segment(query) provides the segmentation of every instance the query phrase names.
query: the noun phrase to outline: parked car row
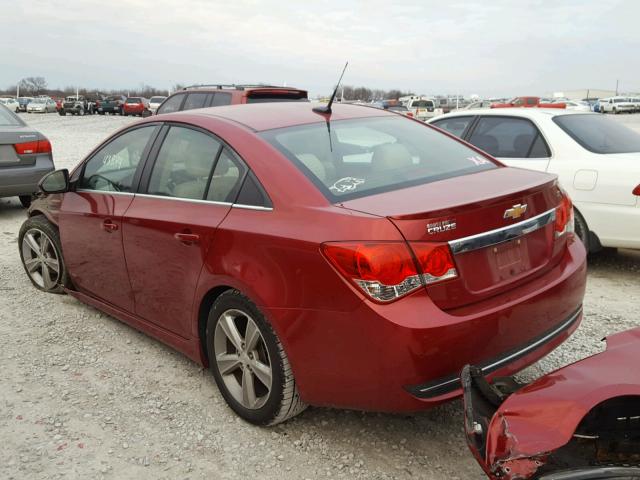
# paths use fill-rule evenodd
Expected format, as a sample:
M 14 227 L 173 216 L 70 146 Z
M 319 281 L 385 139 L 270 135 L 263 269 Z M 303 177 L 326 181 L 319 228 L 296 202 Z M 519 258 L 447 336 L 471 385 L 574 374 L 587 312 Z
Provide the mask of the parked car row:
M 633 113 L 640 112 L 640 97 L 612 97 L 598 100 L 598 111 L 601 113 L 611 113 L 615 114 L 624 113 Z

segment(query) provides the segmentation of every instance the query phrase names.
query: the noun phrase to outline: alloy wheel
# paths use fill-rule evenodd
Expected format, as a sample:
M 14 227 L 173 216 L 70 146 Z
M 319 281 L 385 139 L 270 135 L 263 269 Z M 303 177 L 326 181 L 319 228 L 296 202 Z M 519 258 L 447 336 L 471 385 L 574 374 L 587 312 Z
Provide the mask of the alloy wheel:
M 216 365 L 224 383 L 227 389 L 234 399 L 246 409 L 255 410 L 263 407 L 269 398 L 272 386 L 273 377 L 272 366 L 264 339 L 255 321 L 245 312 L 235 309 L 229 309 L 221 314 L 217 322 L 214 335 L 214 349 Z
M 59 283 L 60 275 L 60 261 L 52 240 L 42 231 L 33 227 L 25 233 L 21 244 L 24 264 L 29 276 L 37 285 L 46 290 L 52 289 Z

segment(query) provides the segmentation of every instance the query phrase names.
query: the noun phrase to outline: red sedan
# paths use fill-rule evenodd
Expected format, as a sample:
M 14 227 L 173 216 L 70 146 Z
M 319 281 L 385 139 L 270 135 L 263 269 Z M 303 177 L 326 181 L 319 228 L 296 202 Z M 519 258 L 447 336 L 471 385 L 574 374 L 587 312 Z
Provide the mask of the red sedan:
M 332 113 L 318 113 L 307 103 L 267 103 L 204 109 L 152 117 L 123 129 L 98 146 L 71 174 L 60 170 L 42 179 L 40 198 L 34 202 L 20 234 L 20 252 L 28 275 L 37 288 L 52 292 L 65 292 L 169 344 L 199 363 L 209 366 L 226 401 L 244 420 L 271 425 L 299 413 L 306 404 L 384 411 L 417 411 L 460 396 L 459 372 L 469 362 L 489 376 L 514 373 L 556 348 L 576 329 L 581 319 L 586 271 L 584 246 L 574 238 L 571 203 L 550 174 L 505 167 L 479 150 L 426 124 L 390 112 L 358 105 L 335 105 Z

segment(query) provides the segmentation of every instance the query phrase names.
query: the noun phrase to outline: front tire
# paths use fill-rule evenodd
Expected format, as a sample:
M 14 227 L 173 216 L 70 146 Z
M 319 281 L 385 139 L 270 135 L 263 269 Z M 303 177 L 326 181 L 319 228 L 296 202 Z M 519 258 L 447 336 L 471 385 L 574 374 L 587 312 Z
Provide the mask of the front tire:
M 37 215 L 27 219 L 23 224 L 19 233 L 19 243 L 20 255 L 25 271 L 33 285 L 38 289 L 49 293 L 64 294 L 64 287 L 70 284 L 63 258 L 59 233 L 56 227 L 48 221 L 44 215 Z
M 210 368 L 222 395 L 231 409 L 244 420 L 257 425 L 276 425 L 302 412 L 307 407 L 300 398 L 288 358 L 280 341 L 269 323 L 254 303 L 237 290 L 228 290 L 219 296 L 210 310 L 206 332 L 207 349 Z

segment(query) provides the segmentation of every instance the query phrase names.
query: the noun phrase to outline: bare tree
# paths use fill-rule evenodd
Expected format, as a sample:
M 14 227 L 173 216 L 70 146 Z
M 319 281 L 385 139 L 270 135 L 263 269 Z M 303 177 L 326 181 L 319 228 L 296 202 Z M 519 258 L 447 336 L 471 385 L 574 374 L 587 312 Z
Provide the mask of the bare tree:
M 26 77 L 19 82 L 20 89 L 34 96 L 39 95 L 46 92 L 47 87 L 47 83 L 44 77 Z

